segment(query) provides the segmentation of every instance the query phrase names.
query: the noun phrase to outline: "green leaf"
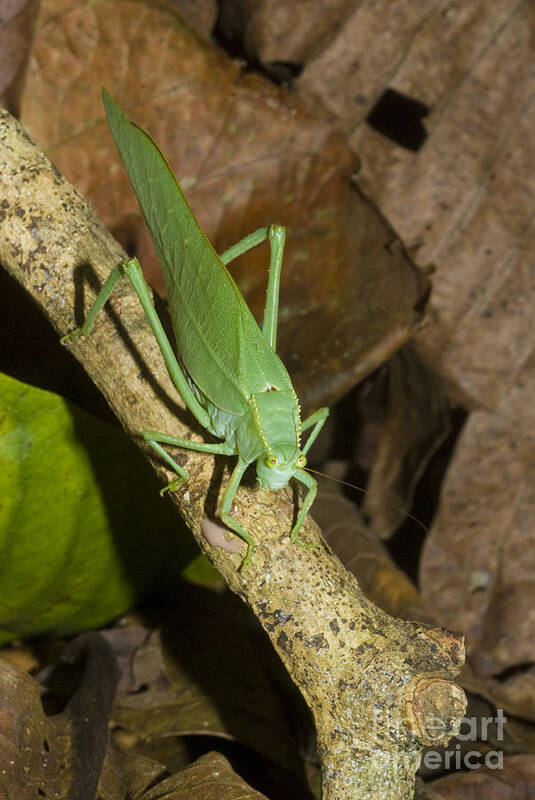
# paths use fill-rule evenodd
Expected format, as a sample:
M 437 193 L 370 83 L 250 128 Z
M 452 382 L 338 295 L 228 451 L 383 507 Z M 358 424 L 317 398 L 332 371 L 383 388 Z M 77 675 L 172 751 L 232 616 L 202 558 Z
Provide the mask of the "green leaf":
M 159 497 L 157 480 L 142 455 L 120 430 L 100 421 L 55 394 L 37 389 L 0 374 L 0 642 L 41 634 L 64 635 L 102 625 L 125 611 L 143 594 L 162 580 L 162 569 L 178 577 L 179 570 L 196 556 L 197 548 L 168 501 Z

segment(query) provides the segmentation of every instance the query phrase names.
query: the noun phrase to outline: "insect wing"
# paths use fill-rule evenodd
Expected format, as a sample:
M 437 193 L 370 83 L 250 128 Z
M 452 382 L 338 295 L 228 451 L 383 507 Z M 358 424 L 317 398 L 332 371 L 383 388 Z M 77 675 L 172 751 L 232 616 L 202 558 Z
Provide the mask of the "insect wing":
M 267 344 L 239 289 L 198 224 L 167 161 L 151 137 L 129 120 L 116 105 L 107 92 L 103 89 L 103 100 L 111 132 L 124 164 L 150 231 L 161 265 L 168 293 L 168 299 L 179 354 L 190 376 L 214 405 L 230 413 L 241 414 L 247 410 L 250 394 L 275 389 L 291 388 L 291 381 L 284 366 L 276 354 Z

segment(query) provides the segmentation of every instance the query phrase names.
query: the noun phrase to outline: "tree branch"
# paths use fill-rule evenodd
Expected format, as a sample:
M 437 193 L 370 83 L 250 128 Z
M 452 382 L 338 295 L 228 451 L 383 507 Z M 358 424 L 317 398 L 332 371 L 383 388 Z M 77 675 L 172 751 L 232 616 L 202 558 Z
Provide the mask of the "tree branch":
M 192 477 L 173 498 L 202 548 L 259 619 L 313 713 L 317 728 L 325 800 L 411 798 L 422 746 L 445 744 L 464 714 L 464 693 L 451 682 L 464 661 L 462 636 L 390 617 L 367 600 L 358 584 L 326 546 L 310 551 L 291 543 L 289 535 L 295 510 L 292 491 L 272 492 L 241 488 L 236 499 L 238 520 L 254 536 L 257 546 L 250 568 L 237 572 L 242 555 L 209 544 L 200 526 L 206 506 L 215 509 L 215 497 L 214 458 L 192 452 L 180 457 Z M 94 272 L 100 284 L 125 255 L 81 196 L 66 182 L 7 112 L 0 114 L 0 261 L 34 298 L 60 335 L 69 332 L 83 318 L 83 309 L 75 320 L 81 294 L 91 294 L 86 277 Z M 181 421 L 190 417 L 176 409 L 181 404 L 166 372 L 159 350 L 137 300 L 126 281 L 111 300 L 112 312 L 101 313 L 92 335 L 70 347 L 107 399 L 124 426 L 140 442 L 140 431 L 150 428 L 181 436 L 197 436 Z M 318 527 L 309 518 L 301 534 L 308 542 L 322 542 Z M 154 466 L 167 480 L 173 476 L 160 463 Z M 85 296 L 84 305 L 87 310 L 92 298 Z

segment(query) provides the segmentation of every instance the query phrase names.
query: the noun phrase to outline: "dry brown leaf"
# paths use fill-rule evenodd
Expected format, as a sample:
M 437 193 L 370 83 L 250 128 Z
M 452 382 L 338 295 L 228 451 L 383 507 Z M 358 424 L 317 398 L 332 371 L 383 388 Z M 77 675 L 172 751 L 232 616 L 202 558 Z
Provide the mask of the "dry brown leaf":
M 154 760 L 132 752 L 125 752 L 116 745 L 112 740 L 108 745 L 105 759 L 99 780 L 96 800 L 129 800 L 133 798 L 137 800 L 145 800 L 145 791 L 151 791 L 155 784 L 158 786 L 163 785 L 168 774 L 166 767 Z
M 51 716 L 44 714 L 39 685 L 31 676 L 19 669 L 0 661 L 0 717 L 2 721 L 0 733 L 0 793 L 1 797 L 28 800 L 38 797 L 60 797 L 75 796 L 81 800 L 93 800 L 107 747 L 109 716 L 117 678 L 115 662 L 109 647 L 96 633 L 81 635 L 69 645 L 64 654 L 64 662 L 70 666 L 71 679 L 77 677 L 78 681 L 65 709 Z
M 168 7 L 177 11 L 188 26 L 200 36 L 209 41 L 217 19 L 218 11 L 217 0 L 162 0 Z
M 371 424 L 380 430 L 376 433 L 377 441 L 364 501 L 364 509 L 371 519 L 378 535 L 387 539 L 399 527 L 411 506 L 415 487 L 427 466 L 432 455 L 448 435 L 450 428 L 448 408 L 436 376 L 421 360 L 410 344 L 404 347 L 389 360 L 384 368 L 383 382 L 386 399 L 383 418 L 378 425 L 377 412 L 367 404 L 371 417 Z M 362 425 L 366 425 L 370 417 L 365 415 L 361 404 Z
M 535 157 L 533 129 L 535 78 L 531 70 L 535 9 L 531 3 L 488 0 L 482 3 L 451 6 L 449 2 L 410 5 L 423 16 L 417 34 L 401 41 L 395 64 L 382 64 L 382 90 L 388 86 L 426 104 L 431 110 L 424 124 L 430 136 L 417 156 L 360 123 L 352 128 L 351 141 L 364 162 L 358 183 L 377 203 L 421 264 L 434 263 L 437 268 L 433 278 L 433 324 L 418 336 L 418 347 L 447 379 L 451 394 L 472 406 L 494 407 L 512 384 L 517 371 L 530 355 L 534 279 L 530 254 L 533 250 L 533 199 L 535 192 Z
M 298 66 L 306 62 L 321 48 L 323 43 L 330 40 L 334 32 L 343 22 L 352 3 L 346 0 L 295 0 L 290 4 L 284 0 L 220 0 L 220 15 L 218 29 L 227 42 L 239 41 L 249 56 L 259 61 L 272 72 L 280 65 L 291 65 Z
M 265 796 L 255 791 L 234 771 L 225 757 L 216 752 L 208 752 L 192 763 L 186 765 L 169 776 L 169 770 L 161 764 L 136 752 L 125 752 L 112 743 L 108 748 L 106 759 L 99 783 L 97 800 L 179 800 L 221 800 L 266 800 Z M 174 740 L 170 740 L 170 746 L 180 752 L 180 748 Z
M 428 784 L 426 788 L 428 800 L 479 800 L 483 797 L 487 800 L 527 800 L 535 795 L 535 756 L 518 756 L 505 757 L 502 769 L 490 769 L 486 767 L 449 776 Z
M 297 739 L 288 722 L 290 714 L 286 676 L 280 679 L 281 667 L 260 631 L 251 625 L 251 620 L 240 601 L 229 595 L 218 595 L 195 588 L 184 587 L 180 593 L 180 599 L 160 631 L 154 632 L 133 655 L 130 667 L 134 680 L 128 691 L 117 694 L 113 718 L 123 729 L 155 740 L 161 737 L 193 735 L 216 736 L 236 740 L 269 757 L 291 771 L 300 761 Z M 214 652 L 217 652 L 217 670 L 214 674 Z M 279 691 L 277 681 L 283 681 L 284 691 Z M 123 637 L 117 632 L 117 643 Z
M 142 261 L 154 277 L 140 213 L 102 117 L 99 90 L 104 82 L 125 110 L 154 135 L 170 160 L 210 238 L 221 251 L 258 227 L 277 221 L 289 226 L 280 309 L 279 349 L 306 409 L 333 401 L 407 339 L 421 315 L 428 284 L 397 248 L 389 248 L 395 236 L 350 184 L 356 158 L 329 125 L 303 112 L 288 95 L 255 76 L 240 78 L 238 66 L 180 26 L 177 17 L 150 5 L 135 2 L 87 4 L 50 0 L 41 7 L 20 113 L 31 134 L 49 151 L 58 167 L 94 204 L 111 229 L 122 233 L 122 239 L 131 249 L 135 242 Z M 233 269 L 256 315 L 263 314 L 268 254 L 264 246 L 233 263 Z
M 10 0 L 10 2 L 4 2 L 0 8 L 0 103 L 11 109 L 15 104 L 15 99 L 17 84 L 30 45 L 31 37 L 32 23 L 36 10 L 36 0 Z
M 421 584 L 425 599 L 434 607 L 441 622 L 468 635 L 468 661 L 478 677 L 485 680 L 492 697 L 520 715 L 535 719 L 534 687 L 535 681 L 535 536 L 533 524 L 535 516 L 535 424 L 533 398 L 535 390 L 535 366 L 532 358 L 517 377 L 517 383 L 495 411 L 478 411 L 471 415 L 462 433 L 446 477 L 438 516 L 423 551 L 421 570 Z
M 118 675 L 113 654 L 100 635 L 92 633 L 80 636 L 65 649 L 59 669 L 49 675 L 45 701 L 49 714 L 44 713 L 38 681 L 23 671 L 0 660 L 0 715 L 2 722 L 0 733 L 0 793 L 1 797 L 31 800 L 37 796 L 71 798 L 81 800 L 119 800 L 135 797 L 141 800 L 197 800 L 201 797 L 261 800 L 264 796 L 253 790 L 234 772 L 224 757 L 212 752 L 171 777 L 163 765 L 132 752 L 126 753 L 108 741 L 110 713 Z
M 210 752 L 200 758 L 180 773 L 167 779 L 152 789 L 140 796 L 139 800 L 222 800 L 268 800 L 265 796 L 249 787 L 242 778 L 235 773 L 227 759 L 218 753 Z

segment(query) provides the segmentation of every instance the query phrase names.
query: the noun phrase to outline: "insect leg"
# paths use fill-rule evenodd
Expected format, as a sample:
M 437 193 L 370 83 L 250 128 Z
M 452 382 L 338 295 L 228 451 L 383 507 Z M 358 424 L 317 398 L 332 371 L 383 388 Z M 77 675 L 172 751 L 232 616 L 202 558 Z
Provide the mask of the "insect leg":
M 80 335 L 84 336 L 90 333 L 94 325 L 96 317 L 109 298 L 118 282 L 124 275 L 123 264 L 119 264 L 111 272 L 101 289 L 82 326 L 75 329 L 61 339 L 62 342 L 72 339 L 76 339 Z
M 143 275 L 139 262 L 135 257 L 123 264 L 124 273 L 129 279 L 143 307 L 161 351 L 170 376 L 175 386 L 189 409 L 204 428 L 209 428 L 209 418 L 206 410 L 202 407 L 193 393 L 183 372 L 178 362 L 156 311 L 146 282 Z
M 265 227 L 257 230 L 244 238 L 224 252 L 219 257 L 226 266 L 231 261 L 264 241 L 269 236 L 269 228 Z
M 279 225 L 273 225 L 255 231 L 219 256 L 225 265 L 235 258 L 269 238 L 271 250 L 266 305 L 264 315 L 263 332 L 268 344 L 276 350 L 276 341 L 280 276 L 285 238 L 285 228 Z
M 296 542 L 308 549 L 314 549 L 320 545 L 307 543 L 298 538 L 298 533 L 301 528 L 305 518 L 317 494 L 317 482 L 311 475 L 304 470 L 299 469 L 294 472 L 294 477 L 305 485 L 309 489 L 305 497 L 295 525 L 291 532 L 291 538 L 292 542 Z
M 322 407 L 315 412 L 302 422 L 302 431 L 303 431 L 314 425 L 315 426 L 302 449 L 302 453 L 306 455 L 306 454 L 317 437 L 321 429 L 322 428 L 329 413 L 329 409 L 325 407 Z
M 162 495 L 168 491 L 175 491 L 181 484 L 189 479 L 189 473 L 178 464 L 166 451 L 163 447 L 154 440 L 146 437 L 147 432 L 144 432 L 144 437 L 156 452 L 176 471 L 180 478 L 171 482 L 160 490 L 160 495 Z
M 244 473 L 250 462 L 238 458 L 238 462 L 232 474 L 229 482 L 222 497 L 219 509 L 221 520 L 247 543 L 247 552 L 240 566 L 240 570 L 247 566 L 251 561 L 252 554 L 254 549 L 254 540 L 233 518 L 229 513 L 236 493 Z
M 279 225 L 271 225 L 269 228 L 270 254 L 270 261 L 268 277 L 268 283 L 266 295 L 266 303 L 262 331 L 267 344 L 274 350 L 276 350 L 279 299 L 280 279 L 285 239 L 285 228 Z
M 150 430 L 143 431 L 144 438 L 152 447 L 180 476 L 179 480 L 172 481 L 160 491 L 160 495 L 168 491 L 173 491 L 177 489 L 180 484 L 189 478 L 187 471 L 176 462 L 159 443 L 168 444 L 186 449 L 217 454 L 229 455 L 233 454 L 234 449 L 225 442 L 215 443 L 206 443 L 193 441 L 186 439 L 180 438 Z

